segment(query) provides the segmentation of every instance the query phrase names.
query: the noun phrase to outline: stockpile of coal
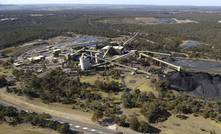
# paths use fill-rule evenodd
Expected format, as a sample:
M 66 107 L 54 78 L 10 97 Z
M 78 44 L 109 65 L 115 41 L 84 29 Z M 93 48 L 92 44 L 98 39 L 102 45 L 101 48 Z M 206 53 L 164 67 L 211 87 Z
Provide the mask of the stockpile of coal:
M 170 63 L 177 61 L 176 60 L 170 57 L 167 58 L 163 60 Z
M 200 73 L 182 72 L 174 72 L 167 75 L 166 78 L 167 79 L 171 82 L 172 86 L 181 91 L 183 91 L 192 95 L 198 96 L 202 96 L 207 98 L 211 97 L 217 99 L 221 99 L 221 76 L 219 75 L 215 75 L 213 76 L 207 73 Z
M 176 58 L 166 57 L 168 58 L 163 58 L 162 60 L 178 66 L 182 66 L 180 67 L 188 69 L 200 70 L 204 71 L 215 72 L 219 73 L 221 70 L 221 63 L 219 62 L 209 61 L 201 60 L 185 59 Z M 166 64 L 165 66 L 167 66 Z

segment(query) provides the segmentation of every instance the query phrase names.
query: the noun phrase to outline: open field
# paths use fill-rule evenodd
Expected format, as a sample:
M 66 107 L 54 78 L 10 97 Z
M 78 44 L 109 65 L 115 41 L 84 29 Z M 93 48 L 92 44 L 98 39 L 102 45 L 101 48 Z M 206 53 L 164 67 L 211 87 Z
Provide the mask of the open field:
M 125 80 L 125 82 L 130 88 L 135 89 L 136 89 L 145 83 L 146 83 L 147 79 L 142 77 L 143 76 L 135 76 L 137 75 L 132 76 L 128 75 L 129 76 L 126 76 L 124 80 Z M 134 82 L 131 82 L 132 81 Z
M 144 92 L 144 91 L 148 92 L 152 92 L 157 98 L 158 94 L 158 91 L 156 90 L 152 87 L 151 88 L 151 84 L 150 79 L 147 79 L 145 83 L 139 86 L 138 89 L 141 89 L 139 90 Z
M 32 125 L 28 124 L 24 124 L 18 125 L 14 127 L 12 126 L 7 125 L 9 124 L 4 123 L 0 125 L 0 131 L 1 131 L 0 133 L 3 134 L 60 134 L 57 132 L 49 129 L 45 129 L 37 127 L 33 127 Z
M 162 123 L 154 124 L 152 125 L 156 127 L 158 127 L 161 131 L 162 129 L 161 134 L 208 134 L 210 130 L 216 130 L 214 131 L 218 134 L 221 130 L 220 124 L 214 123 L 216 122 L 209 120 L 211 119 L 205 119 L 201 116 L 197 117 L 195 117 L 192 115 L 187 115 L 189 118 L 186 120 L 182 120 L 178 118 L 175 118 L 172 116 L 166 121 Z M 181 125 L 179 126 L 173 125 L 173 123 L 177 123 Z M 201 128 L 205 130 L 206 131 L 202 131 Z
M 93 83 L 97 80 L 104 81 L 106 81 L 106 77 L 104 77 L 98 74 L 91 76 L 84 76 L 81 78 L 80 79 L 81 82 L 87 82 L 91 84 L 95 84 Z M 121 83 L 121 80 L 120 79 L 116 80 L 117 79 L 112 79 L 110 75 L 109 77 L 109 81 L 112 81 L 113 80 L 118 82 Z

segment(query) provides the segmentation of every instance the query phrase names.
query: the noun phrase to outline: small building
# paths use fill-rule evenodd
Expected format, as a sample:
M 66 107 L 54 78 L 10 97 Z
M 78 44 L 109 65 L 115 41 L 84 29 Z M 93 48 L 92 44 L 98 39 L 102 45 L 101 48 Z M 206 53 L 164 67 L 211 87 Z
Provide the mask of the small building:
M 54 49 L 53 52 L 54 57 L 59 57 L 60 52 L 61 54 L 61 49 Z
M 16 67 L 19 67 L 20 65 L 20 64 L 16 62 L 12 64 Z
M 41 55 L 39 56 L 37 56 L 28 58 L 29 61 L 40 61 L 45 59 L 45 56 Z
M 90 59 L 86 57 L 88 56 L 86 56 L 82 55 L 80 58 L 80 65 L 82 70 L 86 70 L 90 69 L 91 65 L 90 67 Z
M 103 53 L 105 53 L 109 48 L 110 50 L 110 52 L 114 54 L 123 54 L 124 53 L 124 49 L 123 46 L 106 46 L 102 48 L 101 51 Z

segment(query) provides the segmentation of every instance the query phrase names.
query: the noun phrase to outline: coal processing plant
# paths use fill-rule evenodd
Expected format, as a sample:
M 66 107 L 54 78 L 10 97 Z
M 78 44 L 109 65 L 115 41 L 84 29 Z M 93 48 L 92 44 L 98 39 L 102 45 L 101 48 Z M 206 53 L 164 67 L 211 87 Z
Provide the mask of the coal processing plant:
M 138 54 L 140 58 L 143 57 L 156 61 L 161 63 L 161 66 L 172 68 L 174 71 L 167 73 L 162 73 L 166 76 L 162 79 L 168 79 L 171 83 L 173 88 L 178 91 L 183 91 L 187 94 L 191 96 L 201 96 L 206 98 L 207 99 L 212 98 L 216 99 L 221 100 L 221 76 L 219 75 L 214 75 L 207 73 L 200 72 L 201 71 L 213 71 L 218 72 L 221 66 L 221 63 L 216 62 L 192 60 L 190 59 L 185 59 L 185 62 L 183 59 L 173 58 L 169 54 L 165 54 L 161 53 L 148 51 L 144 52 L 145 51 L 139 51 Z M 148 53 L 151 53 L 163 55 L 164 57 L 162 60 L 148 55 Z M 112 63 L 112 59 L 110 61 L 100 58 L 103 57 L 92 56 L 88 54 L 84 54 L 84 55 L 108 62 Z M 114 64 L 127 68 L 134 69 L 127 66 L 116 63 L 113 62 Z M 199 71 L 197 72 L 186 71 L 186 69 L 195 69 Z M 136 70 L 136 72 L 139 72 L 144 73 L 144 71 Z M 206 68 L 206 67 L 211 65 L 213 68 L 212 67 Z M 83 58 L 82 61 L 86 59 L 87 58 Z M 137 51 L 133 51 L 131 53 L 135 52 Z M 89 66 L 89 61 L 87 61 Z M 82 62 L 82 64 L 86 64 L 84 63 Z M 81 56 L 84 57 L 86 56 Z M 207 63 L 209 62 L 210 64 Z M 147 74 L 150 75 L 152 74 Z

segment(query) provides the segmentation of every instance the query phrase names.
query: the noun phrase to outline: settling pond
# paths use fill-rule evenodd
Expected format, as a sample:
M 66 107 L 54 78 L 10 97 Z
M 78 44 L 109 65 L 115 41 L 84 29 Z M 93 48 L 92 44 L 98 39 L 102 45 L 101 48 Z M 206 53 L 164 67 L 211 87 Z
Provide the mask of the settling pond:
M 185 44 L 180 46 L 181 48 L 184 47 L 198 46 L 201 46 L 202 44 L 196 42 L 192 42 L 190 41 Z
M 75 40 L 71 41 L 72 42 L 81 42 L 89 40 L 90 41 L 94 41 L 99 39 L 95 37 L 88 37 L 86 38 L 79 38 Z

